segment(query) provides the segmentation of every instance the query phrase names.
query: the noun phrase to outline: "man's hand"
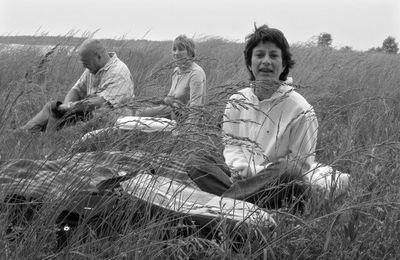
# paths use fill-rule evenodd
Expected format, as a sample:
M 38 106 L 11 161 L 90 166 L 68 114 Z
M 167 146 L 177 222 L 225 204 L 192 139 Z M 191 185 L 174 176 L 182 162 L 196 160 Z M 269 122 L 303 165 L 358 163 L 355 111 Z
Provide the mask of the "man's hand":
M 175 100 L 176 99 L 170 96 L 168 96 L 163 99 L 164 103 L 168 105 L 172 105 L 172 104 Z
M 89 111 L 99 108 L 105 105 L 106 105 L 107 101 L 102 97 L 97 95 L 92 95 L 90 96 L 89 96 L 83 100 L 82 101 L 83 105 L 87 107 L 85 108 L 90 110 Z
M 67 111 L 71 110 L 72 102 L 67 102 L 69 103 L 63 103 L 61 104 L 57 107 L 59 111 L 67 112 Z
M 107 102 L 103 97 L 96 95 L 91 95 L 84 99 L 79 101 L 73 102 L 69 102 L 59 105 L 58 109 L 61 111 L 73 111 L 71 112 L 77 111 L 81 111 L 90 112 L 103 106 L 107 104 Z

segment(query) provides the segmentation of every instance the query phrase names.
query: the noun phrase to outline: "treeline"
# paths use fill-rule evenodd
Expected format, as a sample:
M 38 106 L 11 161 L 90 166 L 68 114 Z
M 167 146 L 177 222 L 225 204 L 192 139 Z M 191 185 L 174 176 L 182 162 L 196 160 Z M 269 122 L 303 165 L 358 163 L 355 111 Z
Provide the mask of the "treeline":
M 48 45 L 52 46 L 56 45 L 63 46 L 76 46 L 81 44 L 87 37 L 63 36 L 50 36 L 44 35 L 42 36 L 0 36 L 0 44 L 10 44 L 33 45 Z M 137 40 L 129 39 L 129 40 L 121 38 L 122 39 L 101 39 L 105 44 L 109 46 L 120 47 L 131 47 L 141 45 L 145 45 L 152 41 L 144 40 Z M 164 43 L 169 41 L 159 42 Z
M 84 40 L 84 38 L 80 37 L 57 36 L 0 36 L 0 43 L 7 44 L 35 45 L 69 45 L 74 46 L 78 44 Z

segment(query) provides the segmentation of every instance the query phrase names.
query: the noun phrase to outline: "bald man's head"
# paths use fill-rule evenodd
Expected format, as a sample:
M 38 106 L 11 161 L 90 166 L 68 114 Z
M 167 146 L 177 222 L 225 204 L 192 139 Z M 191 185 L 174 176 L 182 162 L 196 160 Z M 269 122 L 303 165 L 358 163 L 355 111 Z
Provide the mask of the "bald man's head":
M 88 39 L 83 42 L 78 51 L 80 56 L 80 59 L 84 67 L 88 69 L 92 74 L 96 74 L 98 70 L 105 66 L 107 62 L 108 62 L 110 58 L 105 48 L 101 43 L 99 40 L 93 39 Z

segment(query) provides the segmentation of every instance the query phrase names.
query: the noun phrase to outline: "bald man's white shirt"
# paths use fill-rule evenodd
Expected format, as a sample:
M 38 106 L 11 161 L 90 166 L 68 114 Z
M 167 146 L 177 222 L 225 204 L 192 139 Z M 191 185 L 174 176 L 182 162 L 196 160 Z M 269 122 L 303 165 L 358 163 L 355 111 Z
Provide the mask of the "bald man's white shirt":
M 97 95 L 103 97 L 104 99 L 115 107 L 123 104 L 134 97 L 134 85 L 130 71 L 126 65 L 117 57 L 116 53 L 109 53 L 110 59 L 104 67 L 100 69 L 96 74 L 92 74 L 87 68 L 72 88 L 77 91 L 80 99 L 83 99 L 91 95 Z

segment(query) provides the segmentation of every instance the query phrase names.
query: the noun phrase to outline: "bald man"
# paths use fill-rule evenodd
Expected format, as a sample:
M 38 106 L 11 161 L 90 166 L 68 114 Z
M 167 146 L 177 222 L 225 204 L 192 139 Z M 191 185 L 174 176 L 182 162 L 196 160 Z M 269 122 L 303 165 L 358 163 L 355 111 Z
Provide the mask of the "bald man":
M 32 132 L 41 131 L 46 131 L 51 120 L 53 129 L 58 130 L 66 125 L 75 123 L 79 120 L 87 120 L 93 110 L 101 108 L 109 108 L 116 111 L 123 111 L 123 104 L 127 101 L 134 97 L 134 88 L 131 74 L 127 66 L 117 57 L 116 53 L 108 53 L 99 40 L 90 39 L 83 42 L 78 51 L 81 63 L 86 69 L 78 80 L 65 97 L 63 102 L 55 101 L 48 102 L 38 114 L 21 128 Z

